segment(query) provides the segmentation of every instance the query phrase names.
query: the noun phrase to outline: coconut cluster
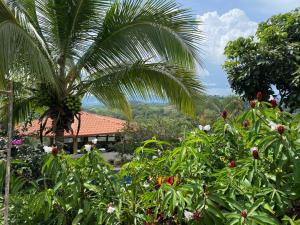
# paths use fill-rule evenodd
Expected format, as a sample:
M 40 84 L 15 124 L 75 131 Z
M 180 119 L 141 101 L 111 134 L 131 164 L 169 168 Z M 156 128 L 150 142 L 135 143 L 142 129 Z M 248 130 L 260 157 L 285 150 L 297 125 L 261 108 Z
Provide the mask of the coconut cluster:
M 78 113 L 81 109 L 81 101 L 80 97 L 72 95 L 70 95 L 65 99 L 64 104 L 68 110 L 72 112 L 72 114 Z

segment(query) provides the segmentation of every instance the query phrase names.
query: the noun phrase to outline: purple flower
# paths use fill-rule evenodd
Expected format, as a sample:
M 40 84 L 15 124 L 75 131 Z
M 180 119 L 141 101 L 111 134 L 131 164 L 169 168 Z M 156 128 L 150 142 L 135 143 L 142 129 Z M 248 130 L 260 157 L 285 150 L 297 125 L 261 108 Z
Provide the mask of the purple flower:
M 15 146 L 22 145 L 23 144 L 23 140 L 21 139 L 13 139 L 11 143 L 13 144 L 11 145 L 17 145 Z

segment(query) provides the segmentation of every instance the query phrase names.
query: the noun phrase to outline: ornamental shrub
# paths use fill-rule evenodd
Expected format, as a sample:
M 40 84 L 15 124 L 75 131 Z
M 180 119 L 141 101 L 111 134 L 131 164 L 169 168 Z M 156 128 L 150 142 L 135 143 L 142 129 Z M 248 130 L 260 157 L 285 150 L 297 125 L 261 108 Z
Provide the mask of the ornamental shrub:
M 42 177 L 35 182 L 29 187 L 12 196 L 12 224 L 71 224 L 144 224 L 148 225 L 159 224 L 201 224 L 205 225 L 226 224 L 240 224 L 263 225 L 274 224 L 294 225 L 300 223 L 300 115 L 293 115 L 275 108 L 269 103 L 257 102 L 255 107 L 237 117 L 232 117 L 229 112 L 225 118 L 222 114 L 209 132 L 198 129 L 186 134 L 178 147 L 173 147 L 167 143 L 153 139 L 147 141 L 135 151 L 133 160 L 123 166 L 118 173 L 114 172 L 110 166 L 103 160 L 100 153 L 95 149 L 91 151 L 81 158 L 75 159 L 61 152 L 56 156 L 50 154 L 46 157 L 42 170 Z M 277 127 L 284 126 L 283 131 Z

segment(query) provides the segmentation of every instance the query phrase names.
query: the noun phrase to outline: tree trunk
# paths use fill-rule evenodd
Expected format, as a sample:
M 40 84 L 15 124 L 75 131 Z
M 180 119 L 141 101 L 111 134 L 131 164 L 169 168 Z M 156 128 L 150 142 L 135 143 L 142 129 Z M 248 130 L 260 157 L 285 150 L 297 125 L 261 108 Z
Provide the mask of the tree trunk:
M 77 154 L 78 146 L 78 136 L 74 136 L 76 137 L 73 137 L 73 154 Z
M 59 150 L 62 150 L 64 146 L 64 129 L 62 128 L 58 128 L 55 133 L 55 139 L 54 141 L 57 146 Z
M 9 199 L 10 183 L 10 179 L 11 173 L 10 175 L 11 165 L 11 155 L 12 141 L 13 127 L 13 123 L 12 119 L 13 115 L 13 81 L 10 81 L 9 86 L 8 99 L 9 97 L 9 104 L 8 117 L 9 115 L 8 124 L 8 134 L 7 153 L 6 167 L 5 186 L 4 206 L 4 225 L 8 225 L 9 223 Z

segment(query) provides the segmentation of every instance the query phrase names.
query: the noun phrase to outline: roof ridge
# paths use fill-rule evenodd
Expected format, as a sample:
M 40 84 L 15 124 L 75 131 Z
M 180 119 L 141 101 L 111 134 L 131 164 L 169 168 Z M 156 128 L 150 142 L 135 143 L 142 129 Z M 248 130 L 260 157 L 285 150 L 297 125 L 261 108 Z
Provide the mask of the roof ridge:
M 79 112 L 82 113 L 82 112 L 87 114 L 90 115 L 88 114 L 93 115 L 107 120 L 111 120 L 115 121 L 118 120 L 120 122 L 124 122 L 126 123 L 127 121 L 122 119 L 111 117 L 112 116 L 101 115 L 94 112 L 83 111 Z

